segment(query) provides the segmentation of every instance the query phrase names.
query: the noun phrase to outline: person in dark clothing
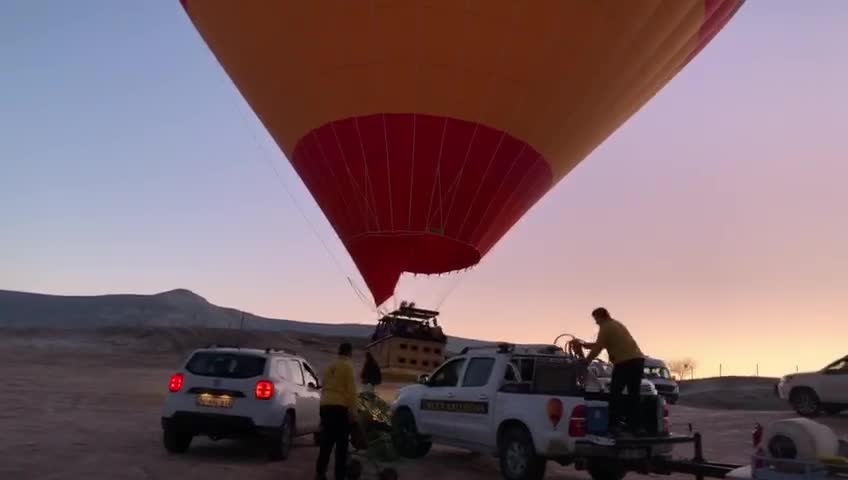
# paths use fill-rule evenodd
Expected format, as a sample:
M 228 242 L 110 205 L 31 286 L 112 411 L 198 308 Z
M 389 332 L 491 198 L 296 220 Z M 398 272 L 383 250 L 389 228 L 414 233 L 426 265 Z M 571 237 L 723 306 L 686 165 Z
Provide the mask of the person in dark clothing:
M 320 450 L 316 465 L 316 479 L 321 480 L 326 480 L 326 472 L 329 465 L 331 453 L 335 448 L 335 480 L 342 480 L 346 478 L 348 444 L 353 424 L 356 420 L 358 399 L 355 382 L 355 374 L 351 360 L 352 352 L 352 346 L 348 343 L 344 343 L 339 346 L 338 357 L 325 371 L 320 404 L 321 431 L 319 435 L 320 439 Z
M 613 369 L 610 387 L 609 430 L 610 434 L 615 435 L 625 426 L 633 433 L 639 434 L 644 430 L 640 422 L 640 405 L 641 383 L 644 373 L 644 355 L 626 327 L 618 321 L 612 318 L 605 308 L 600 307 L 593 311 L 592 316 L 600 327 L 596 343 L 585 343 L 584 346 L 591 349 L 585 360 L 588 364 L 599 355 L 602 349 L 606 349 Z M 627 396 L 623 396 L 623 391 L 626 386 Z M 626 425 L 623 425 L 622 418 L 626 418 Z
M 365 391 L 370 393 L 374 393 L 376 386 L 380 384 L 382 380 L 380 367 L 370 352 L 366 352 L 365 362 L 360 375 L 360 379 Z

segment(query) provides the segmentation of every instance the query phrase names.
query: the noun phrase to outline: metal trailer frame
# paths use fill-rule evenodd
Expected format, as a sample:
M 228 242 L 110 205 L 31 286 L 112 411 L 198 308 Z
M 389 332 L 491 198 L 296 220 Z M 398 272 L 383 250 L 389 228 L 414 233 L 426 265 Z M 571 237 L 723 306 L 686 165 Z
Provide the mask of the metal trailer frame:
M 675 474 L 689 474 L 698 480 L 709 478 L 724 478 L 732 471 L 746 465 L 706 461 L 703 454 L 703 436 L 697 432 L 686 435 L 643 439 L 638 438 L 617 440 L 614 449 L 649 449 L 652 445 L 685 444 L 690 443 L 694 446 L 692 459 L 673 459 L 653 458 L 647 455 L 643 458 L 630 460 L 618 460 L 626 471 L 635 473 L 668 475 Z M 848 480 L 848 464 L 831 464 L 820 461 L 804 461 L 768 457 L 756 454 L 751 456 L 751 480 Z M 587 467 L 579 463 L 575 466 L 580 470 Z
M 754 454 L 752 458 L 752 467 L 751 476 L 752 480 L 848 480 L 848 464 L 831 464 L 818 461 L 802 461 L 791 459 L 779 459 Z
M 692 433 L 690 424 L 690 433 L 686 435 L 674 435 L 666 437 L 618 439 L 613 446 L 601 446 L 594 452 L 575 461 L 575 469 L 580 470 L 587 470 L 589 461 L 593 458 L 608 458 L 619 463 L 624 471 L 642 474 L 650 474 L 669 475 L 678 473 L 691 474 L 696 480 L 703 480 L 707 478 L 725 478 L 727 474 L 743 465 L 707 461 L 703 454 L 703 439 L 701 434 L 697 432 Z M 650 448 L 659 445 L 680 445 L 693 444 L 693 456 L 688 459 L 677 459 L 665 457 L 650 457 Z M 630 459 L 626 458 L 620 458 L 617 453 L 623 450 L 636 451 L 645 449 L 645 455 Z M 584 447 L 591 442 L 581 441 Z

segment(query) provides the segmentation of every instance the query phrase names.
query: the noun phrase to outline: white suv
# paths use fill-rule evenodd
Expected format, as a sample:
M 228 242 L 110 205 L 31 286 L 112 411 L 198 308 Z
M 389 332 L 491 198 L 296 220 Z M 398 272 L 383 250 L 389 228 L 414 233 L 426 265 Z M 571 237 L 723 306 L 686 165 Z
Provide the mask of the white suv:
M 170 378 L 168 395 L 162 413 L 163 443 L 167 451 L 180 454 L 187 450 L 194 436 L 203 435 L 215 440 L 222 438 L 259 437 L 266 439 L 271 459 L 284 459 L 288 457 L 293 437 L 311 434 L 317 439 L 320 422 L 319 414 L 320 384 L 314 370 L 303 358 L 282 350 L 211 346 L 192 352 L 181 369 Z
M 844 410 L 848 410 L 848 355 L 832 363 L 820 371 L 794 374 L 783 376 L 775 387 L 775 392 L 782 400 L 788 400 L 793 407 L 800 415 L 809 417 L 817 415 L 822 411 L 832 414 L 836 414 Z

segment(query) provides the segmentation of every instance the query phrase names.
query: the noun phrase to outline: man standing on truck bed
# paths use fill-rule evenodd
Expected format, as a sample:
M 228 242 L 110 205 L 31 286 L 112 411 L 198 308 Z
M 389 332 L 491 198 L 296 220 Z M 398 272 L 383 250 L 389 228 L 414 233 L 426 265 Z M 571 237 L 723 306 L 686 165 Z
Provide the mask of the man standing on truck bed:
M 643 429 L 640 423 L 640 399 L 641 383 L 644 373 L 644 356 L 637 343 L 623 324 L 612 318 L 606 308 L 600 307 L 593 310 L 592 315 L 599 327 L 596 343 L 586 343 L 585 346 L 591 349 L 585 360 L 588 364 L 597 357 L 603 349 L 606 349 L 613 368 L 610 389 L 609 431 L 612 436 L 618 434 L 622 426 L 622 417 L 626 417 L 628 430 L 637 434 Z M 626 386 L 627 396 L 623 396 L 623 390 Z

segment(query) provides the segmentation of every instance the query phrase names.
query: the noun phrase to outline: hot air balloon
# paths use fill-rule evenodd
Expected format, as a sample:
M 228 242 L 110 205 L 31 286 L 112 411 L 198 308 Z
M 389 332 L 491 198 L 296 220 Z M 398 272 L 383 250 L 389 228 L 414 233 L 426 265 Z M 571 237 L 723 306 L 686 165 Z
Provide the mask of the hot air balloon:
M 521 2 L 501 0 L 425 1 L 299 0 L 275 1 L 181 0 L 183 7 L 211 51 L 292 164 L 356 264 L 377 305 L 390 298 L 402 273 L 433 274 L 457 271 L 476 265 L 533 205 L 676 75 L 722 29 L 744 0 L 557 0 Z

